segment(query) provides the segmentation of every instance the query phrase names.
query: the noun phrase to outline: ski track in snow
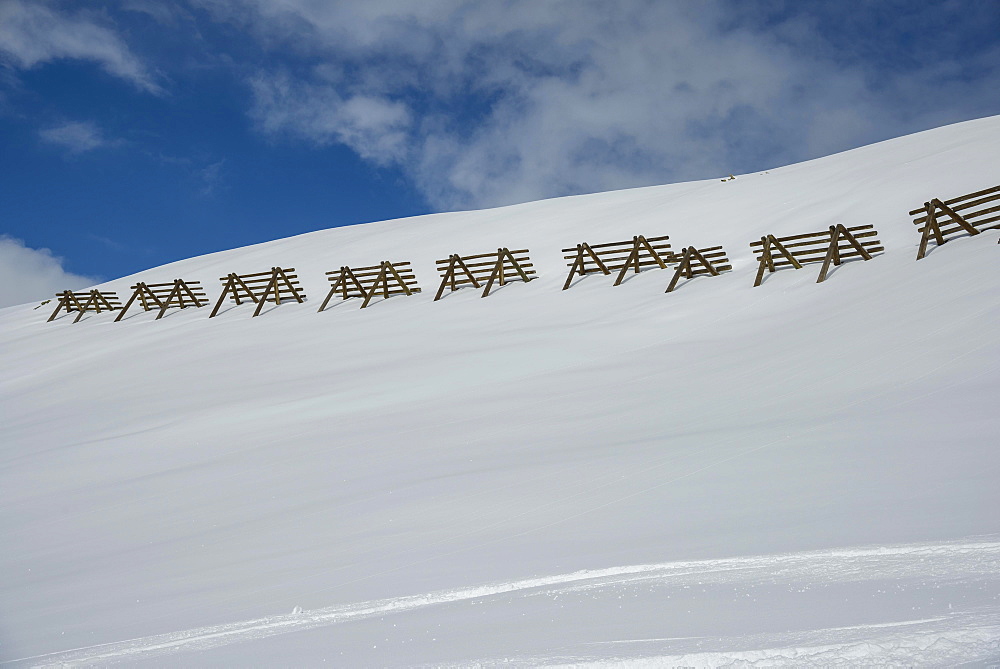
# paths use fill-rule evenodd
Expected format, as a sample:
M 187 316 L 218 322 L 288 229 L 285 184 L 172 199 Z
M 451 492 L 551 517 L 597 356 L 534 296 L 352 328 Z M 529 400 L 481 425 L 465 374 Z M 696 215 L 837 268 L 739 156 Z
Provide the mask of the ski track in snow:
M 138 661 L 185 652 L 195 652 L 364 619 L 471 600 L 488 605 L 491 599 L 507 594 L 551 596 L 576 591 L 594 591 L 637 582 L 669 586 L 783 584 L 834 585 L 889 579 L 921 578 L 927 581 L 994 580 L 1000 572 L 1000 542 L 995 536 L 976 540 L 853 548 L 784 554 L 637 565 L 590 570 L 329 607 L 315 610 L 186 630 L 2 662 L 2 666 L 86 666 Z M 954 612 L 946 616 L 812 630 L 713 638 L 680 637 L 592 642 L 584 645 L 612 648 L 590 658 L 578 648 L 561 655 L 469 660 L 462 665 L 537 664 L 612 666 L 626 663 L 630 666 L 784 666 L 833 663 L 943 663 L 1000 658 L 1000 603 L 991 607 Z

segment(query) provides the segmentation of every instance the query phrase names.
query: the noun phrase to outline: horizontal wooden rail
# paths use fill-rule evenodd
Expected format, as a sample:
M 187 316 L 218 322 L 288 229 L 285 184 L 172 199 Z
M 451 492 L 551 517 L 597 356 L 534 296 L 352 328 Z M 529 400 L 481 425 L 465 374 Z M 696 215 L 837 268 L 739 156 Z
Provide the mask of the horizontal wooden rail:
M 942 245 L 955 236 L 965 234 L 975 236 L 987 230 L 1000 228 L 1000 204 L 987 205 L 1000 202 L 1000 186 L 996 186 L 947 200 L 934 198 L 924 204 L 923 208 L 914 209 L 908 213 L 915 217 L 913 222 L 920 234 L 920 239 L 916 260 L 925 257 L 929 242 L 933 239 L 938 246 Z
M 409 262 L 383 261 L 378 265 L 355 268 L 343 266 L 338 270 L 325 273 L 331 284 L 330 290 L 318 311 L 322 312 L 334 296 L 339 292 L 344 300 L 354 297 L 363 298 L 362 308 L 366 308 L 374 297 L 378 295 L 385 299 L 398 295 L 408 296 L 421 290 L 417 284 L 415 276 Z
M 512 251 L 507 248 L 499 248 L 496 252 L 463 256 L 454 253 L 449 258 L 436 261 L 435 266 L 443 279 L 433 301 L 440 300 L 447 287 L 452 291 L 468 285 L 478 288 L 485 284 L 482 297 L 488 296 L 494 284 L 498 282 L 502 287 L 510 280 L 520 280 L 527 282 L 537 278 L 526 248 Z
M 185 308 L 189 306 L 194 306 L 199 308 L 208 304 L 208 297 L 202 289 L 199 281 L 186 282 L 180 278 L 171 283 L 148 284 L 139 282 L 132 286 L 133 293 L 114 322 L 122 320 L 132 305 L 137 299 L 146 312 L 157 308 L 159 312 L 155 320 L 162 318 L 168 309 L 172 307 Z
M 804 263 L 823 262 L 817 282 L 825 281 L 831 264 L 840 265 L 842 261 L 858 257 L 866 261 L 872 259 L 872 254 L 884 251 L 873 225 L 847 226 L 838 224 L 825 231 L 778 237 L 768 235 L 749 244 L 759 264 L 758 271 L 755 278 L 754 287 L 761 285 L 765 271 L 772 272 L 785 267 L 801 268 Z
M 85 292 L 64 291 L 55 295 L 58 299 L 56 307 L 50 316 L 48 322 L 54 320 L 60 311 L 65 309 L 66 313 L 79 312 L 73 323 L 78 322 L 86 312 L 100 313 L 104 311 L 113 311 L 121 308 L 121 302 L 114 291 L 102 291 L 93 289 Z
M 983 190 L 942 201 L 946 205 L 955 205 L 963 202 L 968 199 L 975 198 L 987 195 L 996 194 L 1000 195 L 1000 186 L 995 186 Z M 908 212 L 911 217 L 925 212 L 924 206 Z M 996 199 L 995 197 L 991 197 L 984 200 L 984 201 Z M 952 207 L 957 210 L 964 207 Z
M 305 293 L 301 289 L 294 268 L 283 268 L 275 266 L 270 271 L 241 275 L 234 273 L 220 279 L 224 284 L 224 289 L 209 318 L 215 317 L 227 297 L 238 305 L 245 299 L 257 304 L 253 317 L 259 316 L 265 303 L 270 302 L 280 305 L 283 300 L 295 300 L 300 303 L 305 302 Z M 265 280 L 259 279 L 265 275 L 270 277 Z
M 680 260 L 673 276 L 665 292 L 673 292 L 682 277 L 689 279 L 702 275 L 716 276 L 732 270 L 732 266 L 721 245 L 699 249 L 693 246 L 689 246 L 680 253 Z
M 587 242 L 582 242 L 575 247 L 562 249 L 564 260 L 568 260 L 569 272 L 562 290 L 567 290 L 571 285 L 575 275 L 583 276 L 599 272 L 608 275 L 618 272 L 614 285 L 620 285 L 630 268 L 638 273 L 644 269 L 655 266 L 665 270 L 668 265 L 678 262 L 669 242 L 669 236 L 647 237 L 639 235 L 630 240 L 604 243 L 591 245 Z

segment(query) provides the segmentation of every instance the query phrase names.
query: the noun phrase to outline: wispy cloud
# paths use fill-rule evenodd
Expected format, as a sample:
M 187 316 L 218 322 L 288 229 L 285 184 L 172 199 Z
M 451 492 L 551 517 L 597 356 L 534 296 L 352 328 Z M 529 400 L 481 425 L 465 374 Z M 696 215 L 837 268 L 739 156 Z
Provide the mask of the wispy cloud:
M 64 290 L 74 290 L 98 283 L 97 279 L 78 275 L 65 271 L 60 258 L 54 256 L 49 249 L 34 249 L 26 246 L 23 241 L 6 235 L 0 235 L 0 307 L 9 306 L 48 299 L 58 292 Z
M 83 11 L 73 13 L 55 10 L 49 3 L 26 0 L 4 0 L 0 5 L 0 60 L 15 69 L 27 69 L 60 59 L 76 59 L 94 62 L 110 75 L 127 81 L 142 90 L 159 96 L 163 91 L 150 71 L 132 52 L 114 29 L 106 24 L 108 19 L 102 14 Z
M 254 101 L 251 115 L 260 130 L 273 136 L 347 145 L 372 163 L 402 167 L 436 208 L 485 206 L 572 193 L 625 187 L 752 170 L 808 158 L 965 117 L 974 109 L 997 111 L 1000 61 L 966 50 L 978 71 L 941 53 L 901 58 L 870 32 L 866 17 L 885 27 L 893 18 L 918 27 L 934 20 L 909 3 L 858 3 L 846 9 L 816 11 L 780 2 L 746 3 L 558 0 L 487 3 L 457 0 L 316 3 L 310 0 L 195 0 L 215 18 L 249 33 L 277 66 L 261 68 L 249 79 Z M 927 81 L 951 95 L 927 99 Z
M 223 175 L 223 168 L 225 164 L 225 159 L 222 159 L 196 171 L 202 183 L 201 194 L 207 196 L 212 195 L 219 186 L 222 181 Z
M 286 133 L 304 138 L 319 144 L 339 143 L 349 146 L 362 157 L 381 165 L 404 161 L 406 156 L 411 120 L 406 104 L 376 95 L 360 94 L 342 97 L 335 86 L 324 82 L 304 81 L 292 78 L 286 72 L 258 73 L 251 81 L 255 102 L 251 115 L 265 132 L 276 134 Z
M 70 154 L 78 154 L 93 150 L 111 143 L 103 137 L 101 132 L 97 126 L 90 122 L 83 122 L 75 121 L 39 130 L 39 137 L 45 142 L 67 150 Z

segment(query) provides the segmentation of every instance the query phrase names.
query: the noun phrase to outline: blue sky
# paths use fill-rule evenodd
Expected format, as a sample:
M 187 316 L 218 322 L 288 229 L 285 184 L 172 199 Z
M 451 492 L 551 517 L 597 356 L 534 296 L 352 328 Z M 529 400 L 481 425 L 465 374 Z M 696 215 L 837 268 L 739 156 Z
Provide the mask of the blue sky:
M 719 1 L 449 0 L 339 2 L 320 0 L 122 0 L 115 2 L 0 0 L 0 268 L 0 306 L 44 297 L 55 290 L 124 275 L 191 256 L 335 226 L 448 210 L 493 206 L 554 196 L 680 181 L 766 169 L 957 121 L 1000 113 L 1000 3 L 995 0 L 778 2 Z

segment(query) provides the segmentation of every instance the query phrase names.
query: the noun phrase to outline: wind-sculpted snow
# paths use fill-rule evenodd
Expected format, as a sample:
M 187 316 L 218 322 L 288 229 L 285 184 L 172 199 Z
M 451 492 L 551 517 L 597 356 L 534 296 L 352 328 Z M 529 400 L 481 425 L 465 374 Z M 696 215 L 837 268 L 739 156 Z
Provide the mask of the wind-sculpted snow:
M 492 633 L 481 621 L 466 621 L 461 634 L 452 633 L 452 643 L 400 645 L 392 659 L 403 664 L 419 663 L 433 653 L 459 665 L 593 663 L 602 666 L 620 663 L 642 666 L 733 666 L 904 662 L 919 655 L 925 663 L 950 663 L 1000 657 L 1000 541 L 984 540 L 935 544 L 916 544 L 628 566 L 593 570 L 351 604 L 177 632 L 14 661 L 11 666 L 79 666 L 142 662 L 186 664 L 184 652 L 207 651 L 281 635 L 331 628 L 377 618 L 380 627 L 393 626 L 392 619 L 423 611 L 424 623 L 474 605 L 480 618 L 485 610 L 514 606 L 532 624 L 547 630 L 540 638 L 521 637 L 520 643 L 548 646 L 546 654 L 490 658 L 462 655 L 476 649 L 475 635 Z M 639 618 L 652 611 L 662 620 L 678 613 L 675 609 L 698 605 L 698 599 L 683 596 L 691 592 L 731 592 L 733 600 L 753 598 L 757 607 L 791 603 L 803 617 L 816 602 L 884 595 L 872 622 L 860 625 L 811 629 L 798 624 L 793 629 L 732 636 L 698 635 L 678 638 L 578 639 L 573 621 L 545 620 L 553 602 L 563 599 L 615 600 L 625 593 L 642 592 L 641 598 L 629 597 L 630 628 L 649 624 Z M 918 591 L 936 591 L 937 610 L 916 612 L 909 604 Z M 355 625 L 353 635 L 382 634 Z M 830 621 L 845 613 L 828 610 L 824 614 Z M 203 662 L 226 656 L 201 655 Z
M 673 664 L 816 662 L 954 663 L 952 658 L 987 658 L 997 600 L 995 538 L 1000 535 L 1000 249 L 997 230 L 948 242 L 915 263 L 918 236 L 907 212 L 932 197 L 948 197 L 1000 184 L 1000 116 L 948 127 L 765 173 L 339 228 L 189 259 L 105 284 L 124 293 L 133 281 L 200 280 L 213 298 L 224 275 L 295 266 L 310 300 L 269 306 L 255 319 L 252 305 L 170 310 L 161 320 L 143 311 L 46 322 L 51 305 L 0 309 L 0 661 L 181 664 L 187 666 L 282 665 L 390 666 L 420 664 L 611 662 L 618 658 Z M 664 295 L 671 272 L 650 269 L 617 285 L 601 274 L 579 278 L 567 292 L 561 247 L 669 234 L 675 247 L 724 245 L 734 271 L 688 281 Z M 750 240 L 822 230 L 834 224 L 874 224 L 887 251 L 869 261 L 846 262 L 817 285 L 817 266 L 774 273 L 755 289 Z M 435 301 L 435 259 L 502 247 L 529 248 L 538 279 L 499 287 L 486 299 L 467 289 Z M 329 269 L 410 260 L 423 292 L 373 303 L 340 302 L 317 314 Z

